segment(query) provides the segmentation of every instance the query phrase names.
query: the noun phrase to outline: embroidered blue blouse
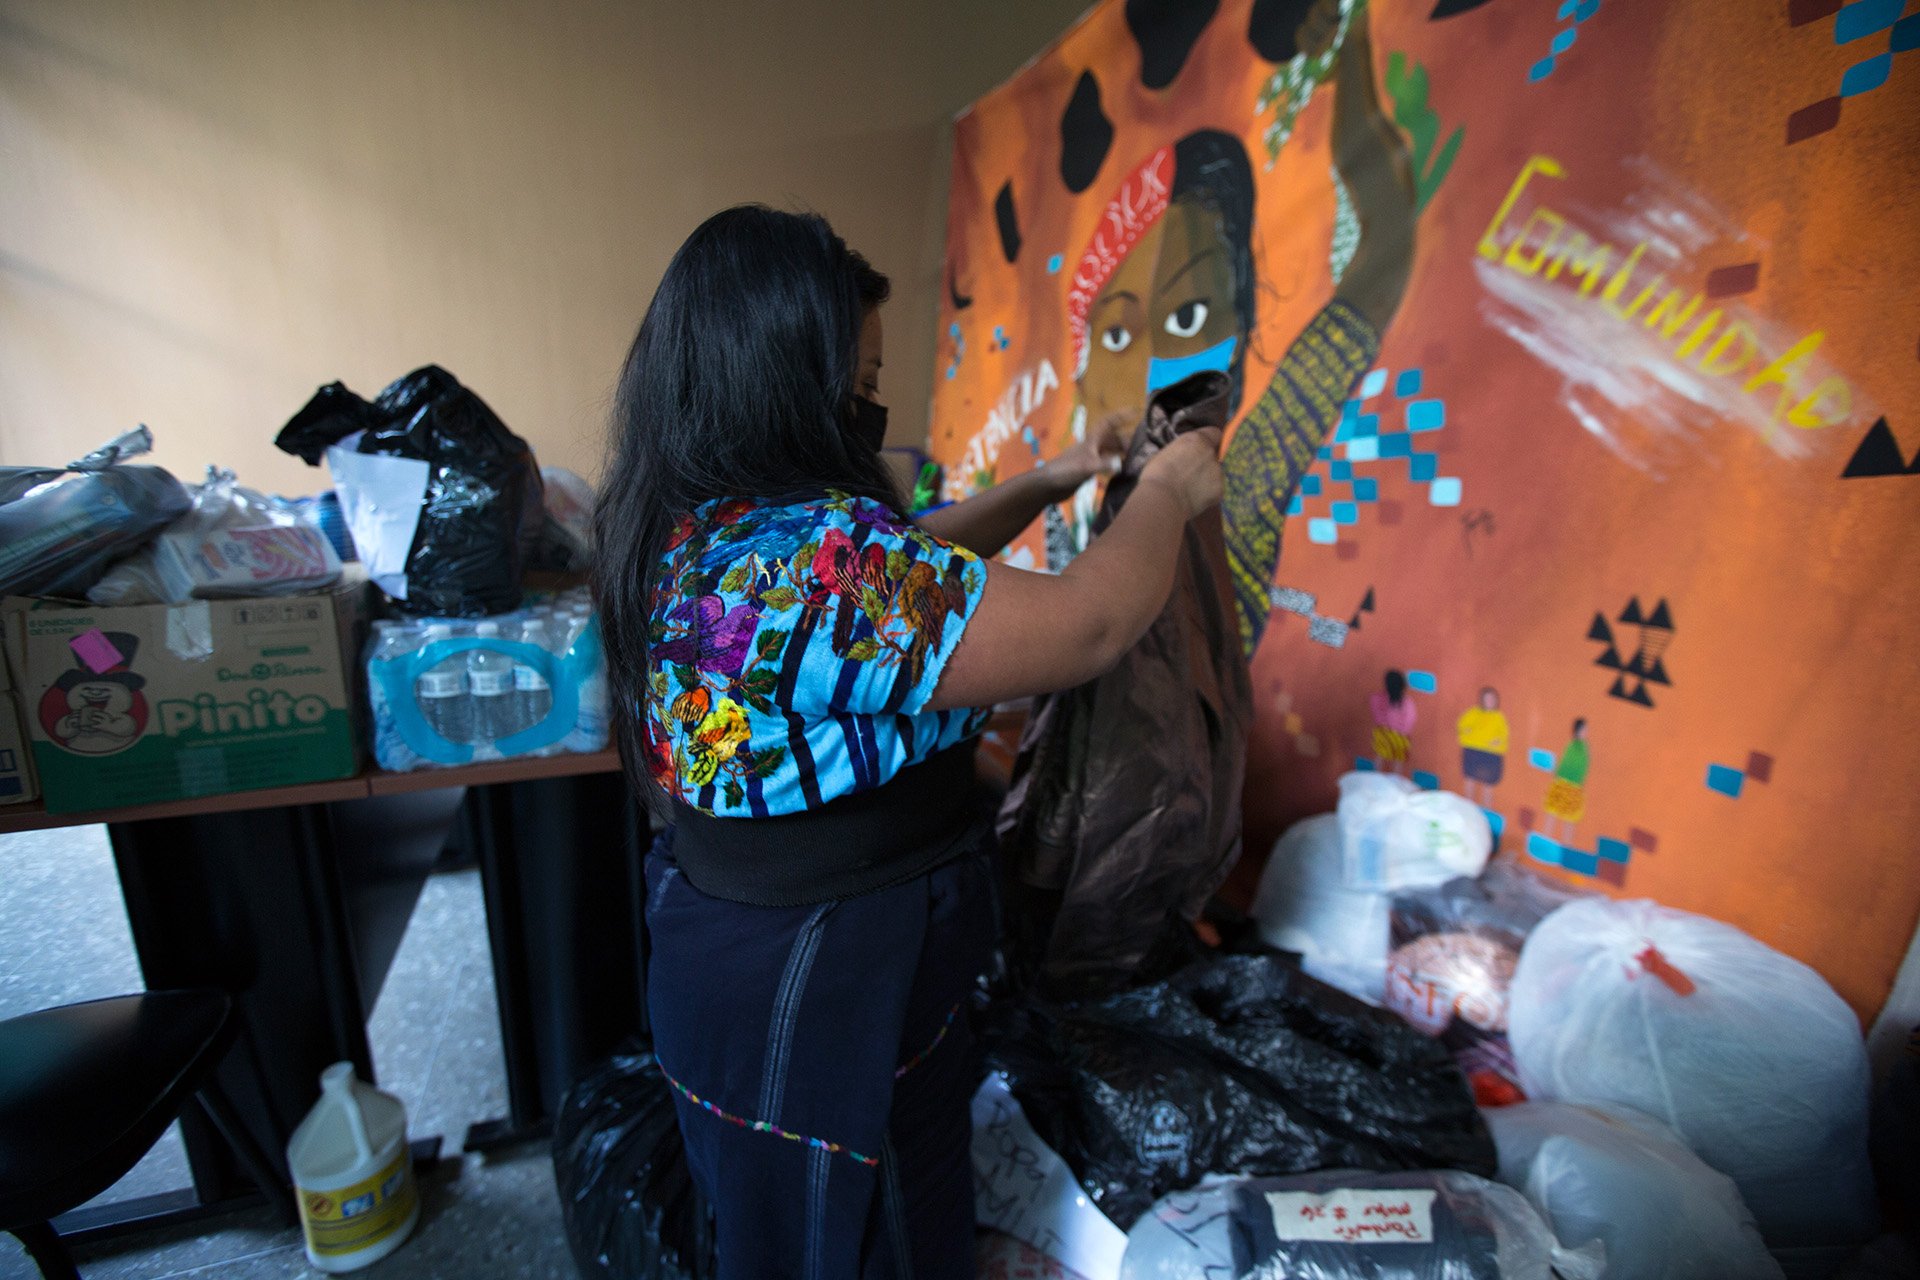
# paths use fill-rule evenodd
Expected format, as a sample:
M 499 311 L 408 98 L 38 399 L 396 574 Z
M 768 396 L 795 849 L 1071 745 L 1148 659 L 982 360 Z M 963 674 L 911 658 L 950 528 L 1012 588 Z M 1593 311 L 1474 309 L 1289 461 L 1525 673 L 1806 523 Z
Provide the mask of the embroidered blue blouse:
M 668 793 L 715 817 L 790 815 L 880 785 L 896 773 L 982 731 L 989 709 L 930 712 L 925 708 L 984 591 L 985 569 L 971 552 L 933 537 L 873 501 L 831 492 L 821 499 L 784 504 L 743 500 L 710 501 L 682 520 L 661 563 L 650 626 L 651 683 L 643 711 L 650 771 Z

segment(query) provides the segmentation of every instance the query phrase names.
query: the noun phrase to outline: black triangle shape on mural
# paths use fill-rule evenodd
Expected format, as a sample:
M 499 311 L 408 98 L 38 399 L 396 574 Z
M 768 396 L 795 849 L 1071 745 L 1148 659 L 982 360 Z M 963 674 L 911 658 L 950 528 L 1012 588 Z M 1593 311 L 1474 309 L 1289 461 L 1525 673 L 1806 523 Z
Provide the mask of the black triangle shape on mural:
M 1643 661 L 1642 652 L 1637 650 L 1634 654 L 1626 663 L 1624 669 L 1627 673 L 1644 678 L 1646 671 Z
M 1640 604 L 1637 597 L 1631 597 L 1629 604 L 1617 620 L 1628 625 L 1644 625 L 1644 618 L 1641 612 Z
M 1374 589 L 1370 586 L 1367 593 L 1360 606 L 1360 610 L 1364 612 L 1371 612 L 1376 611 L 1375 596 Z
M 1609 691 L 1610 696 L 1624 700 L 1628 700 L 1628 694 L 1626 693 L 1624 676 L 1617 676 Z
M 1654 705 L 1645 685 L 1643 681 L 1627 696 L 1626 700 L 1651 709 Z
M 1488 0 L 1439 0 L 1429 15 L 1429 21 L 1451 17 L 1473 10 L 1488 2 Z
M 1671 687 L 1672 683 L 1660 658 L 1655 658 L 1650 669 L 1646 672 L 1644 677 L 1647 681 Z
M 1010 180 L 1002 186 L 995 199 L 994 210 L 1000 242 L 1006 261 L 1011 264 L 1017 260 L 1022 243 Z
M 1586 637 L 1589 640 L 1607 643 L 1611 646 L 1614 638 L 1612 629 L 1603 615 L 1596 613 Z
M 1886 418 L 1882 415 L 1869 430 L 1856 449 L 1842 473 L 1842 478 L 1854 478 L 1899 475 L 1908 473 L 1906 460 Z
M 1654 611 L 1647 619 L 1644 625 L 1650 628 L 1663 629 L 1671 631 L 1674 627 L 1666 600 L 1661 598 Z
M 1361 628 L 1360 614 L 1356 613 L 1352 618 L 1348 624 L 1349 631 L 1357 631 Z
M 1597 659 L 1595 664 L 1607 668 L 1617 670 L 1622 669 L 1622 662 L 1617 652 L 1613 646 L 1609 645 L 1604 653 Z

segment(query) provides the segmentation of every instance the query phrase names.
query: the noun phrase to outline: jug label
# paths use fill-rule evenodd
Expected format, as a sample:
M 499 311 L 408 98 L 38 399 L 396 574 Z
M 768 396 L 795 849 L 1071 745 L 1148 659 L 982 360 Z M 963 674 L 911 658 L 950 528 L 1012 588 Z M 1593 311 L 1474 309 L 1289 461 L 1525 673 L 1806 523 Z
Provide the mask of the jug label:
M 346 1256 L 371 1247 L 405 1226 L 417 1206 L 417 1191 L 412 1175 L 409 1151 L 403 1146 L 397 1157 L 380 1172 L 360 1182 L 334 1190 L 317 1190 L 295 1187 L 308 1246 L 316 1256 Z

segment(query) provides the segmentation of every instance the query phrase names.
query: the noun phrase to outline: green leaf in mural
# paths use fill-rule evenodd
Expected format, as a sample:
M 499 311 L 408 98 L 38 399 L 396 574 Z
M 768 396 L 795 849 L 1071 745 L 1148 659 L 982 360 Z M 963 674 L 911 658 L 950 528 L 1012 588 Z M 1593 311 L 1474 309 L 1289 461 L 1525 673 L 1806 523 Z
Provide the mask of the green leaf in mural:
M 755 775 L 763 779 L 771 776 L 785 760 L 785 748 L 773 747 L 756 754 L 753 767 Z
M 1412 144 L 1411 164 L 1415 183 L 1417 209 L 1424 209 L 1447 175 L 1463 140 L 1464 126 L 1457 127 L 1435 155 L 1435 145 L 1439 137 L 1440 121 L 1427 102 L 1429 83 L 1426 69 L 1398 52 L 1389 55 L 1385 77 L 1387 91 L 1393 102 L 1393 119 L 1408 134 Z
M 726 805 L 731 808 L 738 808 L 744 803 L 744 790 L 738 781 L 730 778 L 726 783 L 724 790 Z

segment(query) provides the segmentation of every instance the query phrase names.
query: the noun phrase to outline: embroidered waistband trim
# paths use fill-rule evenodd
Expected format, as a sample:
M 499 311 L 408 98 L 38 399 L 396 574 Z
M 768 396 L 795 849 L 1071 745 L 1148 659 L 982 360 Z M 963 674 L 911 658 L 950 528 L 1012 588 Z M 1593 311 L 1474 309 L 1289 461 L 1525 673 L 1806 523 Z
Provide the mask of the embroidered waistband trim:
M 670 1086 L 692 1103 L 719 1119 L 744 1129 L 771 1134 L 778 1137 L 832 1153 L 846 1155 L 866 1166 L 877 1167 L 878 1158 L 863 1155 L 841 1144 L 788 1131 L 768 1121 L 750 1119 L 736 1115 L 699 1096 L 665 1072 L 663 1067 L 662 1072 Z
M 927 1059 L 939 1046 L 945 1038 L 961 1008 L 961 1002 L 956 1001 L 949 1011 L 939 1030 L 929 1044 L 896 1070 L 894 1079 L 899 1080 Z

